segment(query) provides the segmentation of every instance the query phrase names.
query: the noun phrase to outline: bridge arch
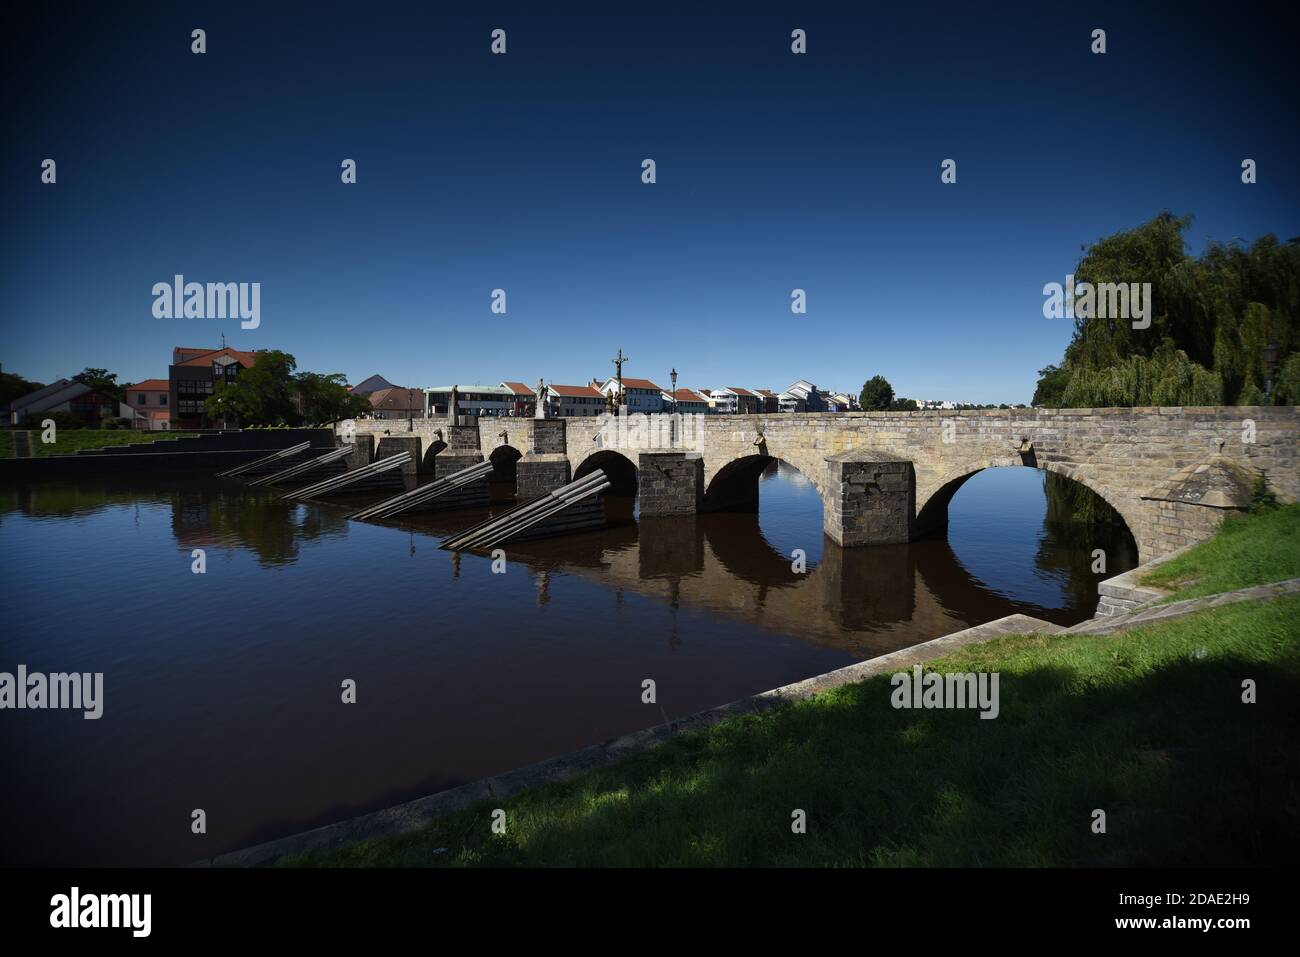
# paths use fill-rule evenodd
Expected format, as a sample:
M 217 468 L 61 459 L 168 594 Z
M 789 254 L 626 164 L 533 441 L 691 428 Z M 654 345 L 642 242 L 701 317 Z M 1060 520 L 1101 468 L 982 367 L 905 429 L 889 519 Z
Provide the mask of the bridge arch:
M 825 509 L 825 491 L 814 475 L 810 474 L 808 469 L 785 457 L 763 451 L 735 458 L 716 470 L 707 481 L 703 497 L 703 510 L 708 511 L 725 511 L 729 510 L 750 511 L 757 510 L 759 502 L 759 484 L 762 474 L 776 462 L 793 469 L 816 490 Z
M 948 471 L 935 482 L 927 484 L 926 491 L 918 487 L 915 532 L 918 538 L 947 528 L 949 504 L 957 492 L 972 476 L 988 469 L 1008 467 L 1032 468 L 1042 472 L 1052 472 L 1085 486 L 1119 514 L 1138 548 L 1139 560 L 1146 560 L 1147 546 L 1140 540 L 1139 503 L 1125 496 L 1118 495 L 1112 488 L 1074 469 L 1060 463 L 1031 463 L 1002 459 L 995 459 L 984 462 L 972 463 Z
M 493 482 L 504 483 L 515 483 L 517 475 L 517 464 L 523 453 L 509 444 L 503 444 L 493 448 L 488 458 L 494 468 L 488 479 Z
M 602 449 L 589 454 L 572 473 L 574 481 L 589 474 L 598 468 L 604 471 L 611 483 L 609 494 L 619 496 L 636 496 L 639 483 L 639 471 L 634 461 L 622 453 L 611 449 Z

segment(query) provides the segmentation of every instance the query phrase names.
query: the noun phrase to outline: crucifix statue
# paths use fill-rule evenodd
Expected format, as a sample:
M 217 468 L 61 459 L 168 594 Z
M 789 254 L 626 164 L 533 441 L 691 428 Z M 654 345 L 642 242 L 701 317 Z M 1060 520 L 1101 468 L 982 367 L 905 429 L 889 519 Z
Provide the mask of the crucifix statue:
M 534 417 L 540 419 L 546 418 L 546 388 L 543 380 L 539 378 L 537 385 Z
M 616 366 L 616 376 L 617 386 L 615 403 L 616 407 L 623 407 L 626 403 L 626 398 L 623 384 L 622 369 L 624 362 L 629 361 L 629 357 L 624 356 L 620 346 L 617 356 L 611 360 Z

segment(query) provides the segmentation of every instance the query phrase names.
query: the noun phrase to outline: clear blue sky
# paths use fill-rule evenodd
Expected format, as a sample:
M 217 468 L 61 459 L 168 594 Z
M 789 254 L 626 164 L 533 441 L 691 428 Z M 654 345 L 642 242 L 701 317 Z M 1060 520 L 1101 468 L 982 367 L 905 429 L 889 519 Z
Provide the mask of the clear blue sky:
M 215 345 L 288 350 L 305 370 L 345 373 L 353 383 L 377 371 L 402 386 L 539 379 L 571 383 L 607 373 L 619 346 L 632 358 L 624 373 L 696 387 L 735 385 L 780 389 L 798 377 L 855 392 L 871 374 L 885 374 L 900 395 L 986 402 L 1029 401 L 1039 367 L 1059 359 L 1070 323 L 1042 318 L 1043 284 L 1063 281 L 1085 244 L 1165 210 L 1194 214 L 1193 252 L 1208 240 L 1300 235 L 1293 38 L 1249 5 L 1164 5 L 1160 14 L 1100 3 L 1047 11 L 1046 6 L 913 4 L 861 18 L 800 15 L 606 17 L 440 16 L 432 6 L 247 4 L 56 6 L 6 30 L 3 270 L 5 305 L 0 355 L 5 370 L 43 381 L 101 365 L 130 380 L 165 376 L 172 346 Z M 234 321 L 153 318 L 151 286 L 178 273 L 191 280 L 262 282 L 261 328 L 243 332 Z M 489 31 L 508 29 L 508 55 L 489 55 Z M 808 30 L 808 55 L 789 53 L 791 28 Z M 58 160 L 57 186 L 38 182 L 43 158 Z M 1242 158 L 1259 162 L 1259 184 L 1240 184 Z M 207 29 L 208 53 L 189 53 L 191 28 Z M 358 185 L 338 181 L 343 158 L 358 160 Z M 1088 52 L 1093 27 L 1108 30 L 1108 53 Z M 808 315 L 790 314 L 793 287 L 808 291 Z M 957 185 L 939 183 L 942 159 L 958 160 Z M 494 287 L 508 293 L 508 315 L 489 312 Z M 658 184 L 639 182 L 644 157 L 657 160 Z

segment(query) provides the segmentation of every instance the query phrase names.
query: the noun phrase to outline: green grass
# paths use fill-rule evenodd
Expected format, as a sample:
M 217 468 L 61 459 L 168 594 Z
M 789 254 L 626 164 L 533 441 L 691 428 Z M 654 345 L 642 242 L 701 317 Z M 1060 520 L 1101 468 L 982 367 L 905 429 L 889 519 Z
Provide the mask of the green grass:
M 1158 567 L 1143 578 L 1143 584 L 1173 590 L 1172 600 L 1197 597 L 1300 577 L 1300 504 L 1291 504 L 1274 509 L 1228 518 L 1215 538 Z
M 1001 714 L 982 721 L 974 710 L 893 710 L 888 675 L 845 687 L 759 715 L 745 716 L 675 738 L 659 748 L 573 780 L 476 806 L 436 821 L 421 831 L 279 862 L 288 866 L 1020 866 L 1293 864 L 1300 847 L 1300 707 L 1300 597 L 1241 603 L 1111 636 L 1013 636 L 978 645 L 931 664 L 934 671 L 999 672 Z M 1244 678 L 1258 682 L 1259 704 L 1241 703 Z M 491 834 L 491 811 L 506 810 L 506 834 Z M 807 834 L 791 833 L 792 810 L 807 812 Z M 1107 834 L 1091 833 L 1092 811 L 1107 811 Z
M 195 433 L 121 430 L 76 429 L 56 429 L 56 442 L 47 444 L 41 441 L 41 431 L 33 428 L 30 432 L 33 455 L 40 456 L 70 454 L 81 450 L 119 446 L 172 439 L 188 436 Z
M 0 458 L 8 458 L 13 456 L 13 437 L 11 432 L 7 429 L 0 429 Z

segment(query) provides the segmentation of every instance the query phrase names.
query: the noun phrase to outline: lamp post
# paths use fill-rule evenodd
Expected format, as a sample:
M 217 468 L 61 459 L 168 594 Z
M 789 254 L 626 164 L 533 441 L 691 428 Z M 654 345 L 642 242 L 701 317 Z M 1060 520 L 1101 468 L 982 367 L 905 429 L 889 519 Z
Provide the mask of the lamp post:
M 678 377 L 678 373 L 674 366 L 670 373 L 671 385 L 671 397 L 672 411 L 675 415 L 677 409 L 676 383 Z

